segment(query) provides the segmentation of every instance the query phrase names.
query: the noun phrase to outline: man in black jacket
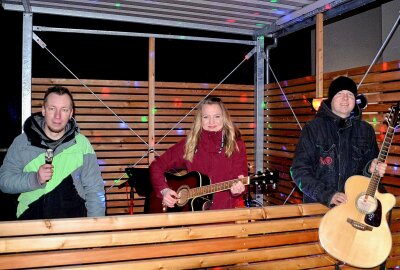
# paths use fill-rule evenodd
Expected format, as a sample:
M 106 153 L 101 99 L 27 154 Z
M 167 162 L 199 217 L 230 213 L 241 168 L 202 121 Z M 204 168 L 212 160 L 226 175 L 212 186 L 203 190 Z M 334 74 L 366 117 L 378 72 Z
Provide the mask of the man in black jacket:
M 303 193 L 303 199 L 304 203 L 313 202 L 319 202 L 330 207 L 348 202 L 344 189 L 346 180 L 353 175 L 362 175 L 370 177 L 375 168 L 382 177 L 386 170 L 386 164 L 378 162 L 377 157 L 379 152 L 373 127 L 361 119 L 361 111 L 356 103 L 357 87 L 354 81 L 347 77 L 342 76 L 334 79 L 329 87 L 328 99 L 323 101 L 314 119 L 306 124 L 303 129 L 297 146 L 291 170 L 292 179 Z

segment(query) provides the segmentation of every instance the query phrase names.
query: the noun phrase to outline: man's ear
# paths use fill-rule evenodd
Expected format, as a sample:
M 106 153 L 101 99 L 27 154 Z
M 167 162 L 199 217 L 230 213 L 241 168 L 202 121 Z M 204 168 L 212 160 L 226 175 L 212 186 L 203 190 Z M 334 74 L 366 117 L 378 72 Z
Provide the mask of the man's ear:
M 43 104 L 42 109 L 42 115 L 44 118 L 45 114 L 45 108 Z

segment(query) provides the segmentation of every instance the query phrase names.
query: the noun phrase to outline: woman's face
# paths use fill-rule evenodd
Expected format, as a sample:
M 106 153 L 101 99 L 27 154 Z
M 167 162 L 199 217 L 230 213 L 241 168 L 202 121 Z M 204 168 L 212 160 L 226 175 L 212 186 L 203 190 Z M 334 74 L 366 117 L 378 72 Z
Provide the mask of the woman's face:
M 202 120 L 202 127 L 204 130 L 211 131 L 219 131 L 222 129 L 223 125 L 223 117 L 221 107 L 217 104 L 206 104 L 204 105 L 203 105 L 201 114 Z

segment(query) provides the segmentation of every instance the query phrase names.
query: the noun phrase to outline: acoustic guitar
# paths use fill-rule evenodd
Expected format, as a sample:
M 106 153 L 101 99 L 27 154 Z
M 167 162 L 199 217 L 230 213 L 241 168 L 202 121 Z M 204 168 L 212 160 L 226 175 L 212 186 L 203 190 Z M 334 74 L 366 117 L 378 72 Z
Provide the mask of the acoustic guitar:
M 369 178 L 362 176 L 352 176 L 346 181 L 345 188 L 345 193 L 348 199 L 347 203 L 336 206 L 328 211 L 322 219 L 319 228 L 319 241 L 328 254 L 337 259 L 355 267 L 366 268 L 370 268 L 378 266 L 386 260 L 390 253 L 392 245 L 391 233 L 386 218 L 387 214 L 393 207 L 395 203 L 395 197 L 389 193 L 382 194 L 378 190 L 380 179 L 379 173 L 375 170 Z M 398 126 L 399 102 L 396 106 L 392 106 L 390 111 L 386 117 L 388 128 L 378 158 L 379 162 L 385 162 L 394 134 L 395 130 Z
M 213 198 L 213 194 L 220 191 L 229 190 L 234 183 L 240 181 L 245 185 L 253 184 L 258 185 L 265 185 L 274 180 L 270 177 L 277 175 L 270 172 L 260 173 L 242 178 L 233 179 L 228 181 L 220 182 L 212 185 L 209 177 L 196 171 L 192 171 L 183 176 L 179 176 L 172 174 L 166 172 L 165 176 L 168 184 L 171 189 L 175 190 L 178 195 L 178 201 L 174 208 L 164 208 L 162 205 L 162 199 L 157 197 L 154 190 L 153 191 L 150 196 L 149 212 L 152 213 L 173 212 L 190 211 L 195 211 L 208 210 L 211 206 Z

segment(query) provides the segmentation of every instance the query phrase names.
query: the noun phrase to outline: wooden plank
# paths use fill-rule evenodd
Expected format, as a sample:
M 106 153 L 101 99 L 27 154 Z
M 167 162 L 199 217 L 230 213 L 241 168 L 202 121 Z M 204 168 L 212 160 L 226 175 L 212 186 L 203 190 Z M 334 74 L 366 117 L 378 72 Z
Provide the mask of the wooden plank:
M 56 266 L 76 264 L 83 264 L 129 260 L 150 259 L 184 255 L 201 254 L 237 250 L 245 247 L 249 249 L 294 244 L 313 242 L 318 241 L 317 231 L 303 231 L 301 232 L 267 235 L 243 238 L 215 239 L 194 241 L 179 243 L 174 243 L 174 248 L 171 248 L 171 243 L 156 245 L 148 245 L 128 246 L 107 248 L 58 251 L 25 254 L 25 253 L 5 255 L 0 257 L 0 269 L 13 269 L 24 268 Z
M 328 209 L 320 204 L 306 204 L 302 205 L 290 205 L 269 207 L 257 208 L 245 208 L 222 210 L 213 210 L 207 211 L 207 219 L 204 219 L 204 213 L 200 212 L 166 213 L 168 214 L 149 214 L 143 215 L 114 217 L 111 219 L 107 217 L 89 218 L 81 218 L 42 220 L 0 222 L 0 237 L 17 236 L 41 234 L 53 234 L 82 232 L 107 231 L 110 227 L 114 229 L 125 230 L 171 226 L 181 226 L 187 224 L 204 224 L 226 222 L 230 222 L 242 220 L 260 220 L 280 218 L 295 217 L 324 214 Z
M 359 75 L 364 75 L 367 70 L 369 66 L 361 66 L 363 67 L 358 67 L 337 71 L 326 73 L 325 73 L 324 77 L 332 80 L 335 77 L 346 74 L 346 75 L 350 76 Z M 376 73 L 389 71 L 393 70 L 397 70 L 399 69 L 398 65 L 399 61 L 395 59 L 395 61 L 380 63 L 373 65 L 370 71 L 370 73 Z
M 220 238 L 232 236 L 238 237 L 244 234 L 261 234 L 286 231 L 291 231 L 318 228 L 320 217 L 312 217 L 301 219 L 292 219 L 241 224 L 212 225 L 166 229 L 161 231 L 145 230 L 140 230 L 125 232 L 110 232 L 77 234 L 46 236 L 28 236 L 16 238 L 3 238 L 0 245 L 0 253 L 23 252 L 32 251 L 55 250 L 102 247 L 109 246 L 116 246 L 140 244 L 158 243 L 201 239 Z M 30 246 L 25 244 L 30 242 Z
M 335 261 L 333 261 L 331 257 L 327 255 L 314 255 L 308 256 L 286 259 L 274 260 L 264 262 L 254 263 L 243 265 L 224 267 L 218 269 L 225 270 L 223 269 L 236 270 L 242 269 L 251 270 L 261 270 L 266 269 L 270 270 L 293 269 L 293 270 L 302 269 L 325 270 L 325 269 L 334 270 L 334 265 Z
M 116 263 L 100 264 L 95 265 L 96 269 L 147 269 L 154 269 L 154 265 L 163 269 L 185 269 L 211 267 L 223 265 L 229 265 L 250 262 L 257 262 L 265 260 L 273 260 L 277 259 L 322 254 L 323 252 L 322 248 L 316 244 L 304 244 L 306 245 L 301 245 L 269 248 L 246 251 L 231 252 L 212 254 L 208 254 L 189 256 L 167 258 L 147 261 L 149 260 L 120 262 Z M 71 269 L 88 269 L 93 268 L 93 265 L 85 266 L 84 264 L 79 266 L 71 267 Z

